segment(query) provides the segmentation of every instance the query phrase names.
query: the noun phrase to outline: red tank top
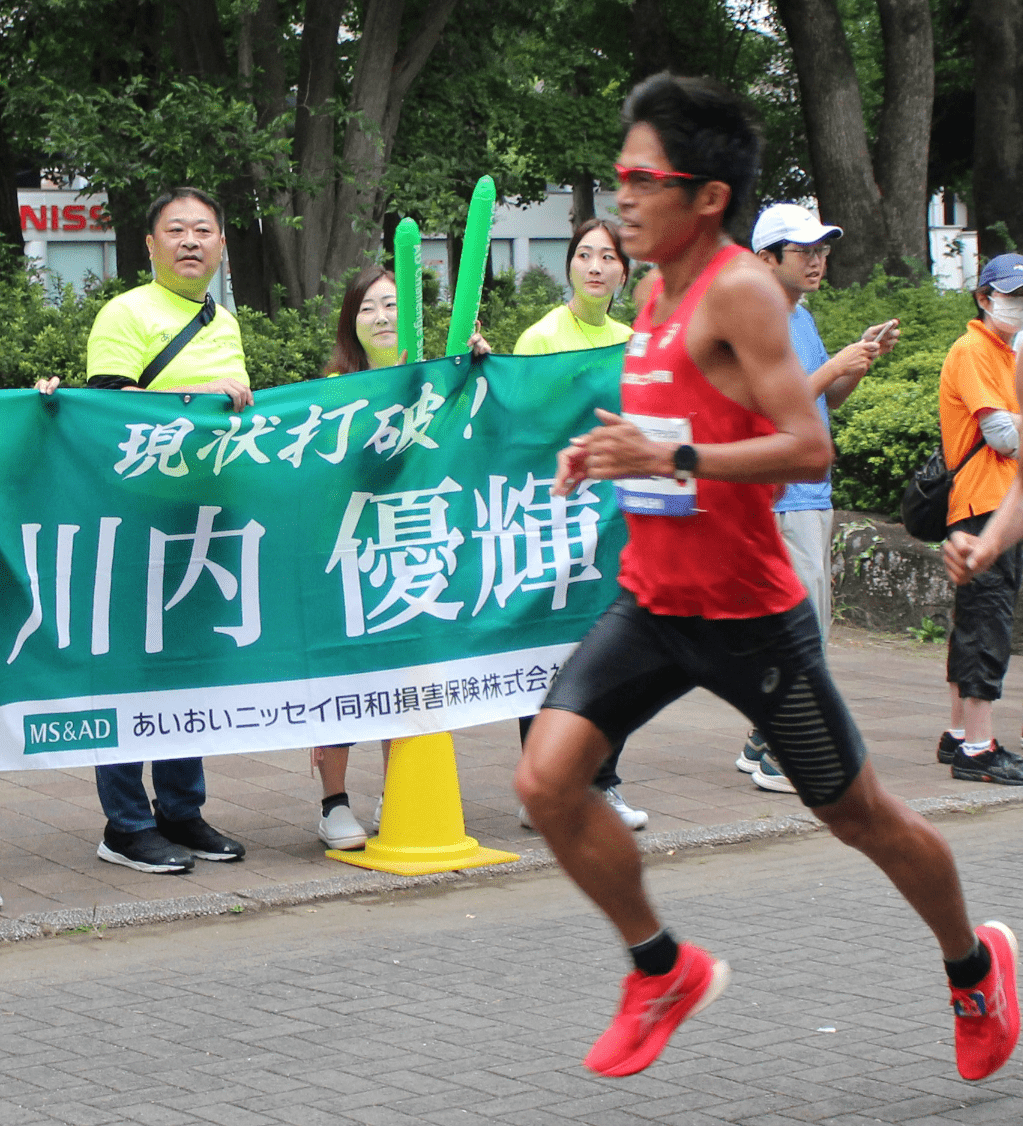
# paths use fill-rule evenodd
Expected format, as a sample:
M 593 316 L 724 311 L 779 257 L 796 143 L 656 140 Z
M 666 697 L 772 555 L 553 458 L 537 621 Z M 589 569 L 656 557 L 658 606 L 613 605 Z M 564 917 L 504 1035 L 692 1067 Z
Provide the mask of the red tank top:
M 617 481 L 619 501 L 628 522 L 629 540 L 621 555 L 620 583 L 636 595 L 638 603 L 654 613 L 712 619 L 758 617 L 791 609 L 807 596 L 792 568 L 772 511 L 773 485 L 697 480 L 684 487 L 666 479 Z M 725 443 L 777 432 L 770 420 L 740 406 L 710 384 L 687 352 L 686 340 L 690 319 L 711 282 L 726 264 L 747 251 L 733 244 L 718 251 L 689 289 L 679 306 L 663 324 L 653 327 L 650 314 L 661 285 L 638 316 L 627 348 L 622 383 L 622 412 L 657 440 L 702 443 Z

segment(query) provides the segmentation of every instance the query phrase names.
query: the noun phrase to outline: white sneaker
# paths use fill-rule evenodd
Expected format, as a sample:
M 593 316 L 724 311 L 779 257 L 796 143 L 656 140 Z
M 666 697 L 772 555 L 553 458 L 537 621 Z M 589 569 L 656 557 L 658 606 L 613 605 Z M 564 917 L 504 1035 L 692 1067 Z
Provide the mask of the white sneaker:
M 373 828 L 376 833 L 380 833 L 379 832 L 383 809 L 384 796 L 381 794 L 375 809 L 373 817 Z
M 328 848 L 340 850 L 351 850 L 363 848 L 367 840 L 367 833 L 356 818 L 347 804 L 338 804 L 325 816 L 321 816 L 318 828 L 318 836 Z
M 796 794 L 796 788 L 787 777 L 778 762 L 770 752 L 765 752 L 762 756 L 759 764 L 751 777 L 756 786 L 763 790 L 782 793 Z
M 529 818 L 529 816 L 525 806 L 521 805 L 518 812 L 518 819 L 522 827 L 526 829 L 533 829 L 533 826 Z
M 605 798 L 627 827 L 634 830 L 644 829 L 648 822 L 648 815 L 646 811 L 641 810 L 630 807 L 620 794 L 616 787 L 609 787 L 604 793 Z

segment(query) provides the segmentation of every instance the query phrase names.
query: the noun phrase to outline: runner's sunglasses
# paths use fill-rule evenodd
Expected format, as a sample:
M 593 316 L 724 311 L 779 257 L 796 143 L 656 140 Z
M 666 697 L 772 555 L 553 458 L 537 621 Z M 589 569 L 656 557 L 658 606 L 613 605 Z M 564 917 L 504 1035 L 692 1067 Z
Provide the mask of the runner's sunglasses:
M 684 172 L 661 170 L 643 167 L 628 167 L 615 163 L 614 167 L 620 184 L 630 186 L 641 191 L 649 191 L 674 179 L 695 180 L 704 180 L 706 177 Z

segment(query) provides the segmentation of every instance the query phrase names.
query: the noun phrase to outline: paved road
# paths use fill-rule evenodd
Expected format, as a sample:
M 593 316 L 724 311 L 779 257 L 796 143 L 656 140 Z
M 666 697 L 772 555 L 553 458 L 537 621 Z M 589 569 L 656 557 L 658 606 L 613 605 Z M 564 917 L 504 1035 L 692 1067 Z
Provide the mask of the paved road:
M 839 1126 L 1019 1123 L 1023 1114 L 1023 1056 L 1019 1051 L 998 1076 L 978 1086 L 959 1081 L 954 1067 L 950 1013 L 937 950 L 922 926 L 872 867 L 822 834 L 767 843 L 658 856 L 648 863 L 649 881 L 668 921 L 733 964 L 734 982 L 722 999 L 676 1034 L 659 1062 L 639 1076 L 612 1081 L 588 1074 L 578 1062 L 613 1010 L 624 959 L 608 927 L 554 871 L 467 880 L 430 892 L 380 894 L 251 914 L 29 941 L 0 947 L 0 1126 L 139 1124 L 146 1126 L 414 1126 L 776 1126 L 811 1123 Z M 1023 810 L 1018 807 L 945 821 L 978 920 L 999 916 L 1023 931 L 1020 849 Z
M 214 824 L 245 842 L 249 852 L 242 864 L 199 863 L 189 876 L 148 875 L 96 860 L 96 847 L 104 827 L 91 770 L 29 771 L 0 774 L 0 942 L 97 921 L 109 926 L 226 911 L 240 905 L 279 905 L 404 882 L 402 876 L 373 881 L 363 870 L 326 859 L 316 836 L 319 785 L 310 775 L 308 752 L 297 750 L 258 755 L 229 755 L 205 760 L 210 796 L 206 814 Z M 792 828 L 803 810 L 795 796 L 763 793 L 733 767 L 748 725 L 732 708 L 700 690 L 670 707 L 629 740 L 621 765 L 626 797 L 650 812 L 650 827 L 638 837 L 650 848 L 662 850 L 702 839 L 729 840 Z M 828 660 L 865 738 L 880 778 L 895 794 L 931 809 L 935 804 L 968 807 L 988 802 L 1023 800 L 1023 789 L 955 781 L 935 760 L 935 746 L 948 713 L 942 646 L 902 644 L 841 627 L 833 632 Z M 455 733 L 465 830 L 487 847 L 521 853 L 524 867 L 543 865 L 548 857 L 539 836 L 519 826 L 512 777 L 519 755 L 517 723 L 506 721 Z M 380 754 L 377 744 L 356 747 L 348 772 L 355 813 L 368 821 L 380 789 Z M 996 733 L 1008 747 L 1018 746 L 1023 667 L 1014 660 L 996 716 Z

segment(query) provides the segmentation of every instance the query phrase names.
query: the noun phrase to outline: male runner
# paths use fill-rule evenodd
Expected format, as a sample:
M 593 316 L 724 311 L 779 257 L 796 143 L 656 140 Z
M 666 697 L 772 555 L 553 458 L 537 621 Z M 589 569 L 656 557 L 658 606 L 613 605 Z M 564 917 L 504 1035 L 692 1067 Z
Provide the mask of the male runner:
M 565 870 L 617 927 L 636 966 L 624 982 L 620 1011 L 584 1060 L 593 1071 L 610 1076 L 632 1075 L 657 1058 L 677 1024 L 712 1002 L 728 984 L 729 968 L 692 943 L 679 946 L 661 923 L 642 889 L 640 857 L 630 833 L 588 784 L 609 749 L 671 701 L 702 684 L 744 712 L 763 731 L 804 803 L 842 840 L 874 860 L 933 930 L 945 960 L 955 1006 L 957 1062 L 964 1078 L 981 1079 L 1006 1062 L 1019 1035 L 1015 938 L 1000 922 L 971 928 L 951 851 L 935 828 L 881 789 L 856 729 L 826 670 L 815 616 L 786 556 L 771 510 L 773 483 L 823 477 L 831 460 L 830 442 L 788 338 L 788 305 L 768 266 L 734 245 L 723 229 L 755 178 L 760 140 L 736 98 L 713 83 L 661 74 L 640 84 L 627 99 L 618 199 L 626 252 L 660 267 L 661 282 L 635 324 L 622 379 L 623 416 L 598 410 L 599 426 L 560 453 L 556 489 L 565 495 L 585 478 L 616 479 L 630 532 L 619 570 L 622 593 L 568 660 L 532 727 L 517 776 L 518 794 Z

